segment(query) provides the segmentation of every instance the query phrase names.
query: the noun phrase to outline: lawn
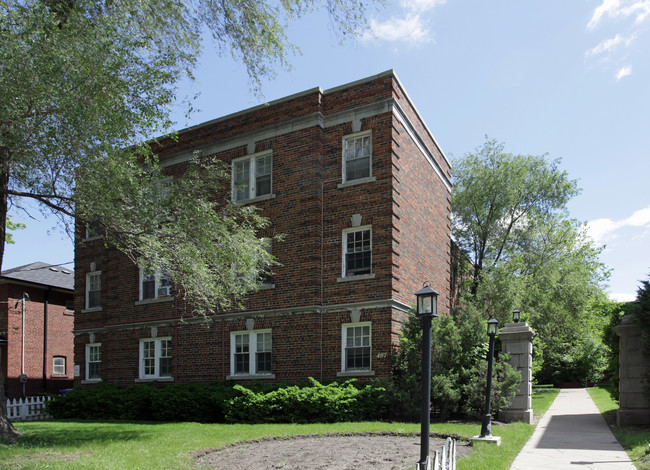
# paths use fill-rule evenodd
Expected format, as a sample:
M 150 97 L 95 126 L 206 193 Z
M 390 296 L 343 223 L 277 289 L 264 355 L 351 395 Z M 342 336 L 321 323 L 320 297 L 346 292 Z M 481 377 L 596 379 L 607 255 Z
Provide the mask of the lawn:
M 15 445 L 0 445 L 0 468 L 43 469 L 138 469 L 145 468 L 168 469 L 193 469 L 192 453 L 201 449 L 216 448 L 232 443 L 265 437 L 287 437 L 306 434 L 365 432 L 395 432 L 419 434 L 420 426 L 416 423 L 395 423 L 373 422 L 299 425 L 295 424 L 240 425 L 186 423 L 161 423 L 62 421 L 53 420 L 27 423 L 17 423 L 16 427 L 24 434 Z M 534 430 L 533 426 L 521 423 L 513 423 L 505 425 L 492 425 L 493 434 L 502 437 L 502 445 L 498 447 L 490 444 L 476 443 L 472 454 L 458 462 L 458 470 L 474 469 L 507 470 L 514 459 Z M 480 433 L 480 424 L 435 423 L 431 425 L 431 432 L 441 435 L 453 435 L 467 439 Z M 534 392 L 533 405 L 536 414 L 545 412 L 557 393 L 555 389 Z M 414 460 L 419 456 L 416 450 Z
M 610 386 L 598 386 L 587 390 L 591 397 L 607 422 L 616 438 L 626 451 L 638 469 L 650 470 L 650 428 L 646 427 L 624 427 L 620 428 L 615 425 L 616 421 L 616 411 L 619 406 L 617 401 L 612 398 Z

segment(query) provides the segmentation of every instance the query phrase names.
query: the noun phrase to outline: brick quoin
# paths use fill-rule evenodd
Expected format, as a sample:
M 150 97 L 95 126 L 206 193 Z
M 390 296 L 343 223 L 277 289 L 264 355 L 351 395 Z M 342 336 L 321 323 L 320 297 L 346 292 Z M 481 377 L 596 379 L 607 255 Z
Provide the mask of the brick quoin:
M 75 254 L 75 362 L 81 366 L 75 385 L 90 386 L 99 380 L 86 380 L 86 344 L 101 344 L 101 381 L 122 385 L 140 384 L 140 341 L 147 338 L 172 338 L 172 373 L 160 380 L 183 383 L 231 380 L 242 383 L 252 380 L 298 383 L 310 377 L 323 381 L 353 379 L 392 378 L 391 352 L 399 345 L 399 334 L 417 292 L 425 281 L 440 293 L 439 311 L 448 313 L 450 281 L 450 164 L 393 72 L 387 72 L 328 90 L 316 88 L 179 131 L 177 140 L 161 139 L 156 149 L 162 166 L 172 175 L 182 174 L 191 155 L 216 156 L 229 165 L 234 159 L 268 150 L 272 152 L 272 195 L 252 202 L 271 223 L 269 234 L 283 234 L 283 240 L 273 242 L 272 252 L 280 264 L 274 268 L 271 287 L 249 294 L 240 310 L 207 313 L 200 317 L 189 317 L 182 302 L 172 297 L 150 302 L 139 302 L 139 270 L 128 258 L 99 240 L 85 240 L 79 226 Z M 232 375 L 231 333 L 261 330 L 272 332 L 271 374 Z M 371 275 L 343 277 L 343 231 L 368 226 L 372 232 Z M 372 140 L 370 178 L 343 183 L 343 140 L 347 135 L 368 132 Z M 370 366 L 361 370 L 344 370 L 343 326 L 352 322 L 371 326 Z M 85 310 L 86 274 L 101 270 L 102 286 L 101 309 Z M 230 187 L 226 185 L 219 197 L 230 197 Z

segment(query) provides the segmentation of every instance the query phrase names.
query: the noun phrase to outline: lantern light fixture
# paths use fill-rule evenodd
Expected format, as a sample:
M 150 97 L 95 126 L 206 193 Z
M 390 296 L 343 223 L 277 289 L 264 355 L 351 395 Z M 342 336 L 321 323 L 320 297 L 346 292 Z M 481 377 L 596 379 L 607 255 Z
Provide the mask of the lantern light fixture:
M 438 317 L 437 306 L 437 298 L 439 293 L 426 284 L 422 289 L 415 293 L 417 300 L 416 313 L 417 317 L 426 316 Z

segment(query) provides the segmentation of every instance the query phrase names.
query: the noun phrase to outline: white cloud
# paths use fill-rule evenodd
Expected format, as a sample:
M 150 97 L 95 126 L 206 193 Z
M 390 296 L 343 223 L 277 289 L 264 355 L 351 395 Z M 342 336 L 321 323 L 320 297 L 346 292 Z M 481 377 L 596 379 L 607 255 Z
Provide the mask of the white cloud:
M 588 29 L 592 29 L 596 27 L 601 20 L 604 15 L 607 14 L 611 17 L 620 7 L 620 0 L 603 0 L 603 2 L 600 6 L 595 9 L 591 19 L 587 25 Z
M 634 212 L 631 216 L 620 220 L 614 220 L 606 218 L 596 219 L 587 223 L 587 229 L 590 236 L 598 243 L 603 243 L 609 240 L 612 240 L 618 237 L 618 232 L 622 229 L 633 227 L 650 229 L 650 205 L 648 207 Z
M 636 24 L 640 24 L 650 17 L 650 0 L 603 0 L 602 4 L 595 9 L 591 19 L 586 28 L 593 29 L 600 23 L 604 16 L 607 16 L 614 19 L 633 17 Z
M 369 31 L 361 38 L 365 40 L 379 39 L 392 42 L 404 42 L 412 44 L 419 44 L 433 41 L 433 35 L 422 16 L 426 12 L 446 3 L 447 0 L 401 0 L 400 5 L 403 10 L 406 10 L 403 16 L 395 16 L 385 21 L 381 21 L 371 18 Z
M 384 22 L 379 22 L 373 19 L 370 24 L 370 30 L 368 34 L 364 35 L 363 39 L 367 40 L 376 38 L 388 41 L 401 41 L 415 44 L 425 42 L 429 42 L 433 40 L 430 31 L 423 24 L 419 15 L 409 15 L 404 18 L 393 18 Z
M 626 76 L 631 75 L 632 71 L 632 70 L 631 66 L 625 66 L 621 68 L 620 68 L 616 75 L 616 80 L 619 81 Z
M 588 58 L 600 54 L 604 52 L 610 52 L 614 50 L 618 45 L 624 44 L 627 48 L 633 43 L 636 38 L 636 34 L 626 37 L 617 34 L 615 37 L 605 40 L 600 43 L 593 48 L 587 51 L 585 55 Z
M 447 0 L 402 0 L 400 3 L 402 7 L 411 11 L 419 13 L 435 8 L 436 6 L 445 4 Z

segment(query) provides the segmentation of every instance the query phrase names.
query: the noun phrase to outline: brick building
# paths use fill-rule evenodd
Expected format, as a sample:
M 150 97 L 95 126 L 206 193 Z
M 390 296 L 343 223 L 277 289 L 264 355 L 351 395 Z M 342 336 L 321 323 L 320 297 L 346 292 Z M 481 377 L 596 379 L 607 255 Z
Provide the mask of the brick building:
M 62 389 L 69 388 L 73 386 L 73 350 L 74 346 L 73 289 L 74 275 L 71 270 L 41 262 L 37 262 L 4 271 L 0 275 L 0 347 L 2 374 L 5 380 L 6 393 L 8 398 L 39 395 L 44 392 L 55 393 Z
M 279 262 L 261 290 L 249 295 L 242 310 L 208 313 L 209 321 L 182 317 L 183 311 L 165 275 L 143 276 L 134 264 L 93 236 L 76 241 L 75 360 L 81 366 L 77 383 L 86 384 L 102 381 L 123 385 L 152 381 L 180 383 L 221 380 L 273 380 L 294 383 L 313 376 L 316 380 L 391 378 L 391 352 L 398 343 L 398 334 L 418 291 L 426 280 L 440 293 L 439 311 L 449 310 L 450 262 L 450 165 L 392 70 L 329 90 L 316 88 L 179 131 L 178 141 L 162 140 L 158 152 L 161 165 L 172 174 L 194 155 L 216 155 L 232 167 L 231 194 L 226 195 L 243 204 L 254 204 L 272 223 L 269 233 L 285 235 L 269 248 Z

